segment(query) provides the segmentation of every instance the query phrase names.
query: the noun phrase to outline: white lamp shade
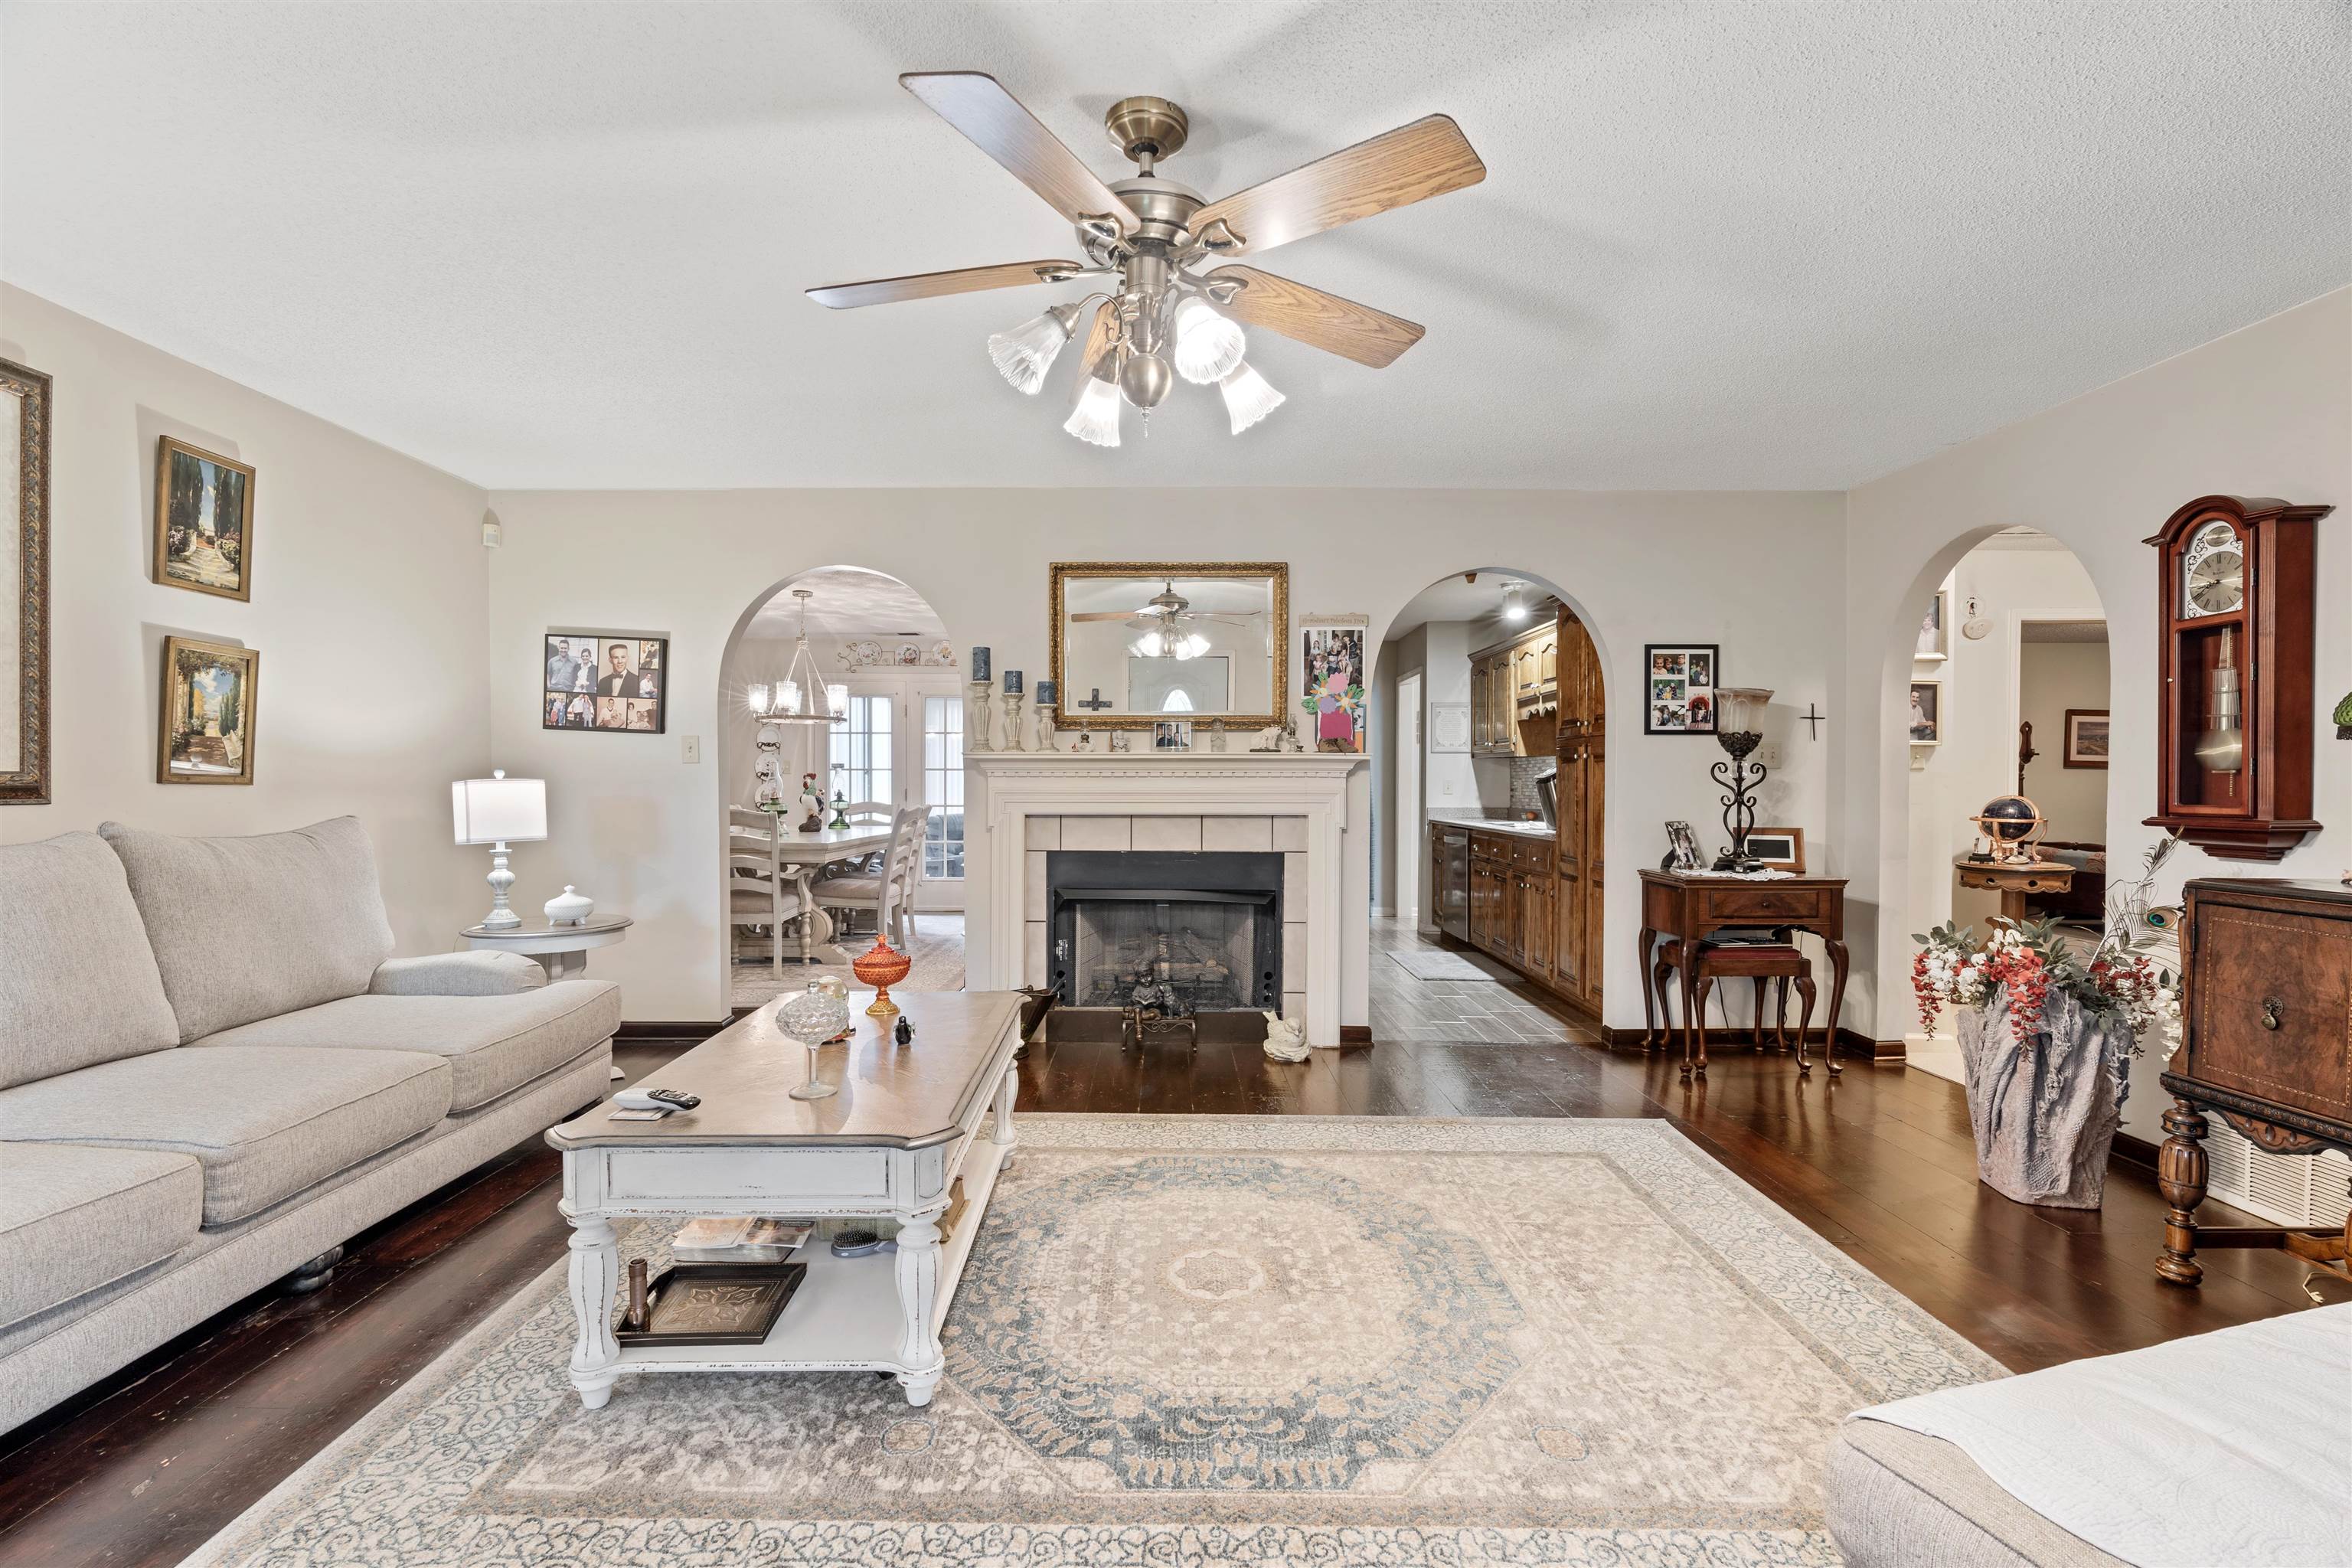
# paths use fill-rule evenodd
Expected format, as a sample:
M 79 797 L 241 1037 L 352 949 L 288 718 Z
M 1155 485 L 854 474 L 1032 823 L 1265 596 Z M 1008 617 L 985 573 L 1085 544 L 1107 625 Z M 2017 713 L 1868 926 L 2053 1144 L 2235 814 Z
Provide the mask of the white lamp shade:
M 1770 689 L 1744 689 L 1719 687 L 1716 690 L 1717 731 L 1724 733 L 1751 733 L 1759 730 L 1773 693 Z
M 490 778 L 455 781 L 452 786 L 453 817 L 457 844 L 465 845 L 539 841 L 548 837 L 544 780 L 507 778 L 502 774 Z

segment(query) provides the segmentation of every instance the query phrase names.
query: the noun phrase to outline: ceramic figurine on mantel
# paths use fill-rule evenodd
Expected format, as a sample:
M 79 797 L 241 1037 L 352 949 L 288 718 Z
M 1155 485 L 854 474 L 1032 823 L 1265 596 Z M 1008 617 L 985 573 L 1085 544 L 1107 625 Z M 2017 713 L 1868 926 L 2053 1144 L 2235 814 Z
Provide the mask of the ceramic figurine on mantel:
M 1128 732 L 1123 731 L 1114 731 L 1109 739 L 1109 750 L 1114 752 L 1125 753 L 1130 751 L 1130 741 Z
M 1007 751 L 1023 752 L 1028 749 L 1021 716 L 1024 696 L 1024 671 L 1009 668 L 1003 675 L 1003 686 L 1006 712 Z
M 1049 679 L 1040 680 L 1036 693 L 1035 703 L 1038 751 L 1050 752 L 1060 751 L 1055 720 L 1058 693 L 1056 681 Z
M 1091 753 L 1094 750 L 1094 738 L 1090 728 L 1083 721 L 1072 749 L 1075 753 Z
M 990 704 L 992 690 L 992 651 L 988 647 L 975 647 L 971 650 L 971 698 L 967 718 L 968 750 L 973 753 L 992 752 L 993 725 Z
M 1226 727 L 1223 720 L 1220 718 L 1213 721 L 1211 731 L 1210 750 L 1215 752 L 1224 752 L 1227 749 L 1228 740 Z

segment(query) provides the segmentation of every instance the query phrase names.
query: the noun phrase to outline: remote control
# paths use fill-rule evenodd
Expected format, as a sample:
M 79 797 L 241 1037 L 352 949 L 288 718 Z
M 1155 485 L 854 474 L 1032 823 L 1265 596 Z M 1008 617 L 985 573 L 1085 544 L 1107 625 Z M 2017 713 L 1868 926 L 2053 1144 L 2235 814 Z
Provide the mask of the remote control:
M 700 1103 L 699 1097 L 685 1091 L 666 1089 L 649 1090 L 627 1089 L 614 1095 L 614 1103 L 625 1109 L 668 1111 L 686 1111 L 695 1110 Z

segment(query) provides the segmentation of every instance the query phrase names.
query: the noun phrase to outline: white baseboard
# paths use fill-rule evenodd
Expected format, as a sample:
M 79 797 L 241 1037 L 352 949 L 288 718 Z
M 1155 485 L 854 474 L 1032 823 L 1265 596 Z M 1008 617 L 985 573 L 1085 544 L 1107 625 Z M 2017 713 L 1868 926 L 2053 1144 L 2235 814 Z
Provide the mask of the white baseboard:
M 1906 1065 L 1954 1082 L 1966 1082 L 1960 1049 L 1956 1040 L 1946 1037 L 1909 1034 L 1905 1037 Z

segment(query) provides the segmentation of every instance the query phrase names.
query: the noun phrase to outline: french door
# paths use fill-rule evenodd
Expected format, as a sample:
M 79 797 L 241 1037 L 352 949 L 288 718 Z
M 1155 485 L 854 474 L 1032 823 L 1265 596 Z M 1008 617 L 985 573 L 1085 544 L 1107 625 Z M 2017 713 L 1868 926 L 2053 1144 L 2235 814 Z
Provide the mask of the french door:
M 849 801 L 882 801 L 899 807 L 919 805 L 926 808 L 916 907 L 919 910 L 951 910 L 963 909 L 965 851 L 963 805 L 963 701 L 950 673 L 944 678 L 907 675 L 852 677 L 846 718 L 830 727 L 827 738 L 827 793 L 838 789 Z

